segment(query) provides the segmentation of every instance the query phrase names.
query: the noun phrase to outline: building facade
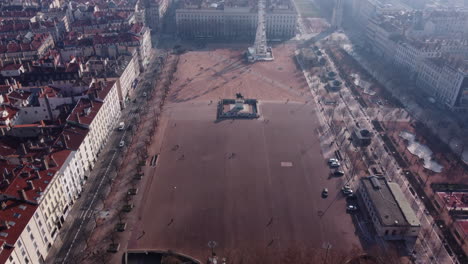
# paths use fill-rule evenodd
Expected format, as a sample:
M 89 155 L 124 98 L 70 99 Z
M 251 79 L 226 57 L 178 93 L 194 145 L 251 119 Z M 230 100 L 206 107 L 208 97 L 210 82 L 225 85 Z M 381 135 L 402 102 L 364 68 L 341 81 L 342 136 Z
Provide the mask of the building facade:
M 199 5 L 190 0 L 176 10 L 176 21 L 179 36 L 186 38 L 223 39 L 252 40 L 255 36 L 258 20 L 257 9 L 255 5 L 233 6 L 219 4 Z M 288 39 L 295 36 L 296 30 L 297 13 L 291 2 L 286 1 L 277 4 L 273 3 L 267 4 L 266 13 L 266 31 L 268 40 L 281 40 Z
M 418 235 L 421 227 L 420 223 L 397 183 L 389 182 L 383 177 L 369 176 L 360 179 L 359 192 L 368 213 L 378 235 L 384 239 L 389 240 L 414 240 Z

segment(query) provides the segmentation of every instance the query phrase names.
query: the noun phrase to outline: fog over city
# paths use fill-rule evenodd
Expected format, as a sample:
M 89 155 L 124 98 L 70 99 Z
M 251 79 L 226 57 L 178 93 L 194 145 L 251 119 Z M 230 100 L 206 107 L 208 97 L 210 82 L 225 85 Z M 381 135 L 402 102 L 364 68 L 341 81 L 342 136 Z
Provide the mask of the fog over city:
M 15 264 L 320 264 L 468 264 L 468 17 L 468 0 L 0 0 L 0 263 Z

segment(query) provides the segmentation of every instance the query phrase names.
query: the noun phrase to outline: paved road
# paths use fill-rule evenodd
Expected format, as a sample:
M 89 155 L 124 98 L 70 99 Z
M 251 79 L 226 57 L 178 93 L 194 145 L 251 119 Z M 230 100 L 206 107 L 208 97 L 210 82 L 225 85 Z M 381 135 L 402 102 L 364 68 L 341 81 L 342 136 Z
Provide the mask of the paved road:
M 444 247 L 441 246 L 443 242 L 440 238 L 436 228 L 433 227 L 434 220 L 430 216 L 423 214 L 425 208 L 421 201 L 408 190 L 410 185 L 402 174 L 402 170 L 397 165 L 393 157 L 389 155 L 383 147 L 385 145 L 380 137 L 374 137 L 373 142 L 371 146 L 376 152 L 381 153 L 378 163 L 382 165 L 385 164 L 385 170 L 390 177 L 399 183 L 406 197 L 419 217 L 423 227 L 431 231 L 428 237 L 430 242 L 424 242 L 427 238 L 422 238 L 422 232 L 414 248 L 409 250 L 415 252 L 416 263 L 453 263 L 453 259 L 448 254 Z M 378 132 L 374 130 L 368 115 L 357 102 L 349 89 L 341 89 L 340 96 L 339 105 L 346 106 L 348 111 L 345 114 L 354 122 L 346 123 L 350 132 L 353 128 L 355 123 L 358 122 L 365 127 L 370 128 L 376 136 Z M 317 90 L 310 80 L 310 78 L 307 78 L 312 93 L 316 94 Z M 333 62 L 328 58 L 330 70 L 337 72 Z M 386 247 L 385 242 L 381 240 L 376 240 L 384 247 Z M 341 149 L 341 146 L 336 145 L 335 150 Z M 350 185 L 355 186 L 355 184 L 352 180 Z M 323 90 L 323 85 L 318 86 Z M 308 75 L 305 71 L 304 74 L 307 77 Z M 335 139 L 335 143 L 340 141 Z
M 115 176 L 115 171 L 116 161 L 119 156 L 123 156 L 124 149 L 118 147 L 119 142 L 128 138 L 128 130 L 120 131 L 116 129 L 110 135 L 103 150 L 102 150 L 97 163 L 90 174 L 88 181 L 85 186 L 80 198 L 74 204 L 49 254 L 46 263 L 74 263 L 79 261 L 79 256 L 84 255 L 83 251 L 86 245 L 87 235 L 95 228 L 95 219 L 106 215 L 99 210 L 101 201 L 105 194 L 105 187 L 111 182 L 111 178 Z M 141 106 L 144 99 L 141 95 L 145 81 L 151 77 L 159 66 L 155 62 L 158 58 L 153 54 L 150 65 L 146 71 L 140 75 L 138 84 L 134 91 L 130 91 L 130 96 L 137 100 L 137 103 L 127 102 L 127 107 L 122 112 L 120 120 L 123 121 L 130 120 L 137 114 L 136 110 Z

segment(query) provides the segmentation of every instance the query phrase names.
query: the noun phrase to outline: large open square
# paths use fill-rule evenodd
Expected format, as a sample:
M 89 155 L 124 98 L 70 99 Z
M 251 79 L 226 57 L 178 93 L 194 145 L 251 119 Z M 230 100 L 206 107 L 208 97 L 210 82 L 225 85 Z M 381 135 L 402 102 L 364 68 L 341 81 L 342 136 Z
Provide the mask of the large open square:
M 231 250 L 262 249 L 283 250 L 289 247 L 298 246 L 325 251 L 329 244 L 333 252 L 345 253 L 360 246 L 351 217 L 345 211 L 345 200 L 340 191 L 344 179 L 330 177 L 330 171 L 322 154 L 317 133 L 319 125 L 315 105 L 307 100 L 306 85 L 301 86 L 301 80 L 288 53 L 276 62 L 246 65 L 236 59 L 239 68 L 222 74 L 229 74 L 230 78 L 212 77 L 232 64 L 232 56 L 225 58 L 208 51 L 203 54 L 184 54 L 180 59 L 181 67 L 196 66 L 200 72 L 193 72 L 193 76 L 201 76 L 210 68 L 210 76 L 200 77 L 198 81 L 191 83 L 195 78 L 187 77 L 174 82 L 169 95 L 171 102 L 166 105 L 158 135 L 152 146 L 152 152 L 159 155 L 156 166 L 146 169 L 147 183 L 144 188 L 138 211 L 139 215 L 128 246 L 128 250 L 170 250 L 191 256 L 204 261 L 209 254 L 208 241 L 213 240 L 218 244 L 216 251 L 220 256 Z M 216 121 L 216 109 L 217 97 L 234 98 L 236 91 L 260 100 L 258 105 L 260 118 L 251 120 L 230 120 Z M 278 77 L 272 69 L 291 73 L 290 78 Z M 208 91 L 203 87 L 216 86 L 220 79 L 228 85 Z M 243 77 L 233 80 L 232 76 L 239 76 L 236 71 L 250 69 Z M 325 199 L 321 197 L 322 188 L 328 188 L 330 195 Z M 233 82 L 245 83 L 238 87 Z M 182 88 L 180 82 L 187 83 Z M 254 75 L 261 71 L 262 75 Z

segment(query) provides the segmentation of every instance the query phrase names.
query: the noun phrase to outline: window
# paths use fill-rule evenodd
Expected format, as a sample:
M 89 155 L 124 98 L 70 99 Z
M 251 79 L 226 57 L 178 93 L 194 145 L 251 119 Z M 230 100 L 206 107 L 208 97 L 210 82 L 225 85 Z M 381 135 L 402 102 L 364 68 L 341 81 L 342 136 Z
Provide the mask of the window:
M 30 229 L 29 224 L 26 228 L 28 232 L 31 232 L 31 227 Z

